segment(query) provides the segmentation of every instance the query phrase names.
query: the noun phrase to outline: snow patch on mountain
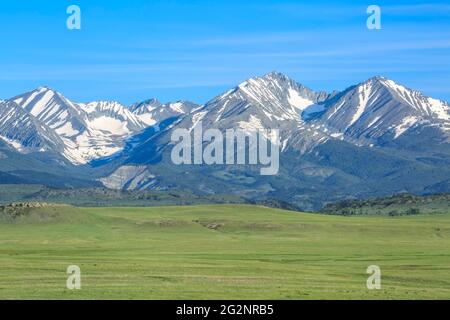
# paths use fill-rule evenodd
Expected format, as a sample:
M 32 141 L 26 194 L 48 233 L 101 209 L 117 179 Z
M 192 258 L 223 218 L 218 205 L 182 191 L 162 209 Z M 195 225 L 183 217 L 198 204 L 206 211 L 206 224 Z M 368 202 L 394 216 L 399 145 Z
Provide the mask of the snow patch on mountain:
M 146 124 L 142 122 L 139 118 L 124 106 L 117 102 L 101 101 L 96 102 L 92 102 L 83 107 L 90 112 L 88 112 L 88 127 L 91 129 L 101 131 L 106 131 L 111 134 L 120 135 L 126 135 L 132 132 L 138 131 L 146 127 Z
M 202 111 L 204 112 L 199 112 L 193 115 L 192 122 L 192 126 L 190 127 L 190 131 L 192 131 L 202 120 L 206 115 L 207 113 L 207 111 Z
M 79 134 L 80 133 L 79 131 L 74 129 L 71 123 L 67 122 L 60 127 L 55 130 L 56 133 L 61 136 L 68 137 L 73 137 Z
M 430 108 L 437 118 L 448 121 L 450 121 L 450 106 L 449 104 L 437 99 L 432 98 L 428 98 L 427 100 L 429 104 Z
M 301 111 L 314 104 L 314 102 L 301 96 L 300 95 L 298 91 L 294 90 L 291 88 L 289 88 L 288 91 L 289 96 L 288 100 L 290 104 Z
M 404 118 L 402 122 L 399 126 L 395 127 L 395 134 L 394 138 L 396 139 L 401 136 L 404 132 L 410 128 L 415 124 L 416 124 L 418 120 L 416 117 L 412 116 L 410 117 L 408 117 Z
M 124 121 L 120 121 L 120 120 L 105 116 L 100 116 L 90 121 L 89 124 L 90 129 L 96 130 L 101 132 L 106 131 L 111 134 L 120 135 L 118 136 L 126 135 L 130 134 L 131 130 L 127 127 L 127 123 Z
M 355 122 L 359 120 L 365 111 L 371 95 L 371 83 L 368 83 L 358 87 L 358 100 L 359 102 L 357 106 L 356 111 L 353 116 L 348 126 L 348 127 L 352 126 Z

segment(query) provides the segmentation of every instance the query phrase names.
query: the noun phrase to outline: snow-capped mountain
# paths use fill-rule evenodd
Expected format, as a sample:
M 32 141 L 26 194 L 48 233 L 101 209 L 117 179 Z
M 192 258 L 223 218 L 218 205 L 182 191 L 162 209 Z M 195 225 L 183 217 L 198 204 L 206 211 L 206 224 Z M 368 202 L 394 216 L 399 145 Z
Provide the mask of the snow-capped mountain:
M 84 164 L 96 159 L 109 156 L 121 150 L 125 144 L 127 138 L 133 136 L 151 124 L 147 122 L 148 116 L 145 112 L 136 113 L 117 102 L 101 101 L 86 103 L 75 103 L 66 98 L 61 94 L 47 87 L 40 87 L 32 91 L 15 97 L 5 102 L 10 106 L 17 106 L 23 110 L 9 111 L 16 117 L 22 118 L 29 125 L 14 123 L 5 138 L 20 152 L 29 151 L 50 151 L 62 154 L 66 159 L 75 164 Z M 28 135 L 23 133 L 14 135 L 10 132 L 14 129 L 19 132 L 29 127 L 31 123 L 37 128 L 34 133 Z M 6 124 L 3 124 L 2 132 L 6 133 Z M 8 113 L 5 106 L 1 112 Z M 33 145 L 41 148 L 29 149 Z M 10 127 L 13 120 L 9 119 Z M 156 119 L 152 124 L 158 123 Z M 161 115 L 161 119 L 165 118 Z
M 178 112 L 170 113 L 171 116 L 183 114 L 176 123 L 159 133 L 157 137 L 143 141 L 141 145 L 122 156 L 122 164 L 101 181 L 111 186 L 115 185 L 118 188 L 129 188 L 134 185 L 137 189 L 149 186 L 159 186 L 157 177 L 152 168 L 146 168 L 145 162 L 155 157 L 155 153 L 163 155 L 171 146 L 171 131 L 180 128 L 192 129 L 201 122 L 204 128 L 217 128 L 224 131 L 231 128 L 237 128 L 252 131 L 260 129 L 280 129 L 283 142 L 285 148 L 290 138 L 294 139 L 309 126 L 301 119 L 301 112 L 307 107 L 323 101 L 331 96 L 324 92 L 315 92 L 308 88 L 297 83 L 283 74 L 273 72 L 261 77 L 256 77 L 248 80 L 201 106 L 191 105 L 187 109 L 175 108 Z M 151 115 L 165 114 L 164 111 L 173 109 L 173 104 L 165 106 L 153 99 L 143 103 L 134 105 L 130 108 L 137 114 Z M 302 141 L 308 141 L 308 147 L 312 141 L 318 141 L 325 138 L 323 134 L 306 135 Z
M 78 104 L 71 101 L 59 93 L 47 87 L 40 87 L 32 91 L 10 99 L 42 125 L 48 129 L 59 138 L 54 140 L 56 146 L 52 151 L 61 153 L 66 159 L 75 164 L 84 164 L 94 159 L 110 155 L 120 150 L 125 138 L 143 129 L 146 125 L 133 114 L 118 103 L 110 102 L 97 102 L 86 104 Z M 20 138 L 17 143 L 23 144 Z
M 272 72 L 264 76 L 251 78 L 202 105 L 182 101 L 164 104 L 153 98 L 128 107 L 113 101 L 75 103 L 48 87 L 41 87 L 8 100 L 0 101 L 0 147 L 43 160 L 57 156 L 67 162 L 66 167 L 84 168 L 92 182 L 111 188 L 136 189 L 160 188 L 178 188 L 207 193 L 228 192 L 254 198 L 271 196 L 294 203 L 305 208 L 317 207 L 325 201 L 348 196 L 379 195 L 405 191 L 420 193 L 450 189 L 450 104 L 434 99 L 382 77 L 375 77 L 340 92 L 316 92 L 277 72 Z M 261 177 L 258 170 L 247 166 L 177 166 L 170 162 L 171 134 L 177 128 L 192 129 L 201 122 L 204 128 L 256 130 L 263 129 L 279 129 L 281 141 L 280 170 L 277 176 Z M 0 171 L 11 157 L 0 157 Z
M 382 77 L 375 77 L 348 89 L 322 104 L 314 107 L 314 112 L 304 112 L 303 118 L 312 120 L 311 122 L 328 131 L 332 136 L 365 145 L 377 144 L 378 140 L 397 139 L 410 129 L 418 126 L 431 125 L 441 128 L 444 133 L 450 130 L 450 104 L 433 98 L 426 97 L 416 90 L 409 89 L 390 80 Z
M 310 107 L 323 102 L 336 94 L 329 94 L 325 92 L 316 92 L 298 83 L 281 73 L 272 72 L 264 76 L 252 78 L 240 84 L 234 88 L 215 98 L 200 107 L 195 109 L 178 123 L 176 128 L 183 128 L 192 129 L 201 121 L 205 128 L 216 128 L 224 131 L 230 128 L 241 129 L 251 131 L 256 131 L 260 129 L 279 129 L 283 151 L 288 147 L 289 143 L 295 141 L 298 148 L 304 152 L 321 141 L 325 141 L 328 135 L 316 130 L 301 118 L 302 112 Z
M 57 92 L 47 87 L 40 87 L 32 91 L 15 97 L 11 99 L 11 100 L 48 127 L 54 130 L 59 135 L 66 137 L 71 137 L 80 133 L 87 127 L 83 119 L 81 110 L 73 103 Z
M 397 145 L 386 143 L 404 138 L 413 127 L 403 128 L 413 115 L 420 119 L 414 126 L 445 125 L 448 104 L 426 97 L 384 78 L 376 77 L 338 93 L 315 92 L 278 73 L 273 73 L 250 79 L 181 117 L 177 121 L 149 139 L 145 139 L 115 162 L 110 171 L 102 180 L 108 187 L 129 189 L 156 188 L 180 188 L 210 193 L 225 191 L 255 197 L 273 196 L 306 207 L 314 208 L 327 200 L 351 195 L 376 194 L 405 191 L 422 192 L 426 189 L 440 189 L 449 184 L 441 183 L 437 188 L 434 184 L 450 178 L 450 166 L 442 170 L 442 163 L 450 164 L 450 144 L 442 144 L 437 135 L 447 135 L 444 129 L 424 137 L 431 147 L 427 150 L 408 150 L 407 146 L 417 140 L 416 135 Z M 263 178 L 250 167 L 222 166 L 175 166 L 170 162 L 171 134 L 177 128 L 192 129 L 201 122 L 204 128 L 216 128 L 222 130 L 238 128 L 250 131 L 261 129 L 279 129 L 281 137 L 280 171 L 277 176 Z M 411 172 L 415 173 L 417 179 L 411 178 Z M 153 99 L 153 108 L 159 107 Z M 376 122 L 377 131 L 372 131 Z M 371 148 L 375 143 L 379 148 Z
M 28 153 L 38 151 L 48 151 L 53 149 L 60 143 L 62 142 L 59 136 L 52 130 L 33 116 L 24 110 L 14 102 L 8 101 L 0 101 L 0 140 L 2 140 L 14 148 L 23 153 Z
M 144 123 L 149 126 L 154 125 L 169 118 L 189 114 L 194 110 L 199 107 L 197 104 L 186 101 L 180 101 L 172 103 L 164 104 L 160 103 L 157 99 L 151 99 L 138 103 L 134 104 L 130 107 L 130 111 L 134 113 Z
M 233 89 L 219 96 L 208 103 L 205 106 L 200 112 L 206 111 L 213 118 L 215 122 L 235 116 L 245 117 L 244 114 L 253 115 L 255 118 L 264 119 L 271 123 L 280 123 L 284 121 L 288 121 L 301 122 L 300 113 L 311 105 L 325 101 L 330 95 L 325 92 L 315 92 L 280 73 L 273 72 L 261 77 L 257 77 L 249 79 Z
M 86 103 L 75 103 L 65 97 L 60 93 L 48 87 L 44 86 L 2 102 L 10 107 L 5 107 L 0 111 L 5 114 L 1 130 L 4 134 L 3 139 L 20 152 L 50 152 L 59 153 L 70 162 L 76 165 L 85 164 L 97 159 L 110 156 L 122 150 L 126 143 L 127 139 L 137 134 L 149 126 L 155 125 L 164 120 L 189 113 L 199 105 L 183 101 L 172 103 L 162 104 L 155 100 L 149 100 L 127 107 L 115 101 L 97 101 Z M 11 118 L 5 119 L 10 114 L 20 119 L 16 122 Z M 30 133 L 30 127 L 34 127 L 34 132 Z M 17 111 L 17 106 L 22 110 Z

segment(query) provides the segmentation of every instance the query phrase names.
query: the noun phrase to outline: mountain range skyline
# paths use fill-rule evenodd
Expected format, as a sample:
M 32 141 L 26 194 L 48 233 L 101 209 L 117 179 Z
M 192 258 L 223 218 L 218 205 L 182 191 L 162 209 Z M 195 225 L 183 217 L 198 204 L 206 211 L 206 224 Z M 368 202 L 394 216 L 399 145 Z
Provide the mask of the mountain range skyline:
M 78 100 L 77 103 L 84 104 L 95 102 L 102 102 L 106 101 L 111 102 L 118 103 L 131 109 L 136 108 L 136 106 L 147 103 L 151 103 L 163 105 L 180 102 L 191 103 L 198 105 L 202 105 L 206 104 L 215 97 L 220 95 L 220 93 L 211 97 L 205 102 L 203 104 L 197 101 L 190 99 L 183 99 L 183 98 L 172 100 L 163 100 L 156 96 L 150 95 L 146 98 L 142 100 L 136 100 L 130 103 L 126 103 L 118 99 L 104 99 L 82 100 Z M 346 87 L 341 90 L 337 89 L 325 90 L 319 89 L 321 88 L 311 89 L 312 86 L 307 85 L 303 82 L 296 80 L 294 80 L 306 88 L 314 92 L 335 93 L 344 91 L 352 85 Z M 52 91 L 58 93 L 63 93 L 57 87 L 43 84 L 28 90 L 30 91 L 24 91 L 23 94 L 43 89 Z M 372 79 L 385 79 L 393 81 L 394 80 L 382 74 L 376 74 L 368 78 L 362 79 L 358 84 L 366 82 Z M 276 70 L 272 70 L 263 75 L 264 76 L 272 74 L 279 74 L 284 75 L 286 74 Z M 18 94 L 8 97 L 0 97 L 0 101 L 13 100 Z M 421 91 L 420 88 L 413 88 L 413 86 L 406 85 L 402 84 L 405 88 L 412 90 Z M 241 81 L 240 84 L 244 83 L 251 79 L 259 77 L 258 75 Z M 437 99 L 449 103 L 450 99 Z M 229 88 L 234 88 L 234 86 L 230 86 Z M 176 92 L 176 89 L 172 90 Z M 427 96 L 431 98 L 431 95 Z
M 314 91 L 279 72 L 271 72 L 262 76 L 250 78 L 201 105 L 185 101 L 162 103 L 153 98 L 127 106 L 113 101 L 73 102 L 58 92 L 45 86 L 0 102 L 0 173 L 3 183 L 43 184 L 48 186 L 77 188 L 95 186 L 126 190 L 187 190 L 201 194 L 230 193 L 253 199 L 275 198 L 305 209 L 316 209 L 328 202 L 349 197 L 365 197 L 369 195 L 387 195 L 402 192 L 423 194 L 450 191 L 450 105 L 444 101 L 425 96 L 419 91 L 408 88 L 384 77 L 376 76 L 338 92 Z M 173 146 L 171 135 L 178 128 L 192 130 L 199 122 L 207 129 L 237 129 L 251 132 L 267 129 L 278 129 L 280 133 L 280 169 L 276 176 L 260 177 L 258 165 L 175 165 L 169 157 Z
M 230 94 L 238 94 L 237 99 L 246 99 L 247 95 L 257 106 L 250 118 L 262 110 L 265 118 L 269 114 L 271 125 L 278 129 L 279 122 L 273 122 L 272 116 L 279 120 L 293 120 L 302 124 L 316 122 L 315 118 L 333 108 L 336 103 L 340 105 L 321 125 L 326 128 L 332 121 L 332 128 L 339 128 L 333 137 L 342 136 L 342 130 L 355 127 L 355 123 L 366 113 L 365 109 L 373 90 L 381 90 L 380 96 L 393 92 L 402 101 L 406 103 L 402 111 L 387 101 L 380 101 L 383 105 L 376 107 L 384 109 L 381 115 L 362 125 L 371 127 L 385 114 L 395 112 L 397 117 L 403 113 L 396 125 L 395 139 L 424 116 L 434 115 L 435 120 L 450 121 L 448 102 L 424 96 L 419 91 L 408 88 L 382 76 L 375 76 L 339 92 L 314 91 L 277 71 L 272 71 L 262 76 L 250 78 L 203 104 L 182 100 L 174 102 L 162 103 L 156 98 L 152 98 L 126 106 L 116 101 L 99 100 L 83 103 L 71 101 L 59 92 L 47 86 L 41 86 L 31 91 L 18 95 L 7 100 L 0 100 L 19 114 L 19 118 L 23 120 L 22 112 L 29 116 L 31 122 L 38 122 L 46 127 L 42 131 L 51 135 L 45 138 L 51 142 L 62 138 L 65 149 L 64 156 L 73 163 L 81 164 L 119 152 L 120 148 L 111 140 L 132 136 L 147 128 L 174 117 L 196 113 L 200 120 L 203 114 L 210 111 L 211 106 Z M 345 104 L 349 104 L 350 112 L 352 119 L 337 118 L 335 121 L 331 118 L 339 114 L 338 109 Z M 87 154 L 72 154 L 66 149 L 80 150 L 86 143 L 88 147 Z M 275 93 L 281 97 L 274 97 L 273 90 L 278 90 L 284 85 L 289 87 L 287 91 Z M 1 137 L 6 141 L 11 138 L 10 144 L 14 145 L 14 137 L 9 134 Z M 3 121 L 12 119 L 10 110 L 3 119 Z M 272 105 L 274 98 L 280 99 L 274 109 Z M 357 88 L 359 97 L 354 99 L 354 88 Z M 416 109 L 420 112 L 417 116 L 411 114 Z M 91 153 L 94 146 L 101 150 Z M 20 123 L 14 122 L 13 127 L 20 127 Z M 100 137 L 106 137 L 106 141 L 101 141 Z M 105 142 L 107 147 L 103 148 Z M 349 98 L 348 93 L 352 94 Z

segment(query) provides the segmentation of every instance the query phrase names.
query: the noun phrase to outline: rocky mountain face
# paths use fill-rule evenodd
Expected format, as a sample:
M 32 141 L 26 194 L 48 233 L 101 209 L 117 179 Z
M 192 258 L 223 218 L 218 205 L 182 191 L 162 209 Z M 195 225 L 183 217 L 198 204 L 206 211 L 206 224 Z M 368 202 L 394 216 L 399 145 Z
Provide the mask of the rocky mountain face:
M 185 101 L 163 104 L 153 98 L 128 107 L 116 102 L 103 101 L 87 103 L 74 103 L 50 88 L 42 87 L 28 93 L 0 102 L 0 172 L 11 181 L 15 176 L 21 181 L 28 177 L 17 173 L 24 170 L 30 173 L 34 181 L 50 185 L 45 176 L 39 177 L 51 164 L 55 181 L 64 185 L 95 184 L 114 189 L 138 190 L 157 189 L 183 189 L 205 194 L 228 193 L 258 200 L 275 199 L 288 202 L 305 209 L 315 209 L 327 202 L 349 197 L 362 197 L 391 194 L 397 192 L 430 193 L 450 190 L 450 105 L 446 102 L 424 96 L 418 91 L 407 88 L 383 77 L 375 77 L 340 92 L 316 92 L 277 72 L 273 72 L 263 76 L 250 79 L 201 106 Z M 169 156 L 174 144 L 170 139 L 175 129 L 182 128 L 192 131 L 200 122 L 205 129 L 214 128 L 224 132 L 228 129 L 240 129 L 249 132 L 265 129 L 278 129 L 280 133 L 280 170 L 276 176 L 261 176 L 257 166 L 245 165 L 174 165 Z M 58 170 L 70 173 L 60 178 Z M 15 165 L 10 164 L 13 158 L 18 160 Z

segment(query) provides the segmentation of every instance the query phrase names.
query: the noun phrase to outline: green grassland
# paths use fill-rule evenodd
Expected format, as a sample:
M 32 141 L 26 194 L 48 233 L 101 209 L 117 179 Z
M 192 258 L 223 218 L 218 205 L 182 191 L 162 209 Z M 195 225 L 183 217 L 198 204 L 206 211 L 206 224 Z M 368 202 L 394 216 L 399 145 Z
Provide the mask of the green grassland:
M 450 299 L 450 211 L 444 214 L 391 217 L 359 216 L 350 217 L 300 213 L 247 205 L 206 205 L 202 206 L 135 208 L 84 208 L 60 207 L 56 220 L 32 219 L 0 223 L 0 299 L 274 299 Z M 368 290 L 366 286 L 366 267 L 374 264 L 380 266 L 382 273 L 382 290 Z M 82 273 L 82 290 L 66 290 L 66 270 L 69 265 L 79 265 Z

